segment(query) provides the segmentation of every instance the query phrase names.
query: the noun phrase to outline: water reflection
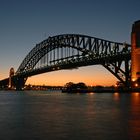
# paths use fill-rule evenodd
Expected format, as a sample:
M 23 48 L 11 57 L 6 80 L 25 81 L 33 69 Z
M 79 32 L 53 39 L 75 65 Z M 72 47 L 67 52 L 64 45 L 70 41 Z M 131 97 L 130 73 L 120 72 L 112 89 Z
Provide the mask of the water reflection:
M 119 102 L 120 98 L 120 93 L 116 92 L 113 94 L 114 101 L 115 101 Z
M 132 93 L 131 96 L 130 112 L 129 117 L 129 127 L 128 125 L 129 129 L 129 132 L 130 138 L 134 140 L 138 140 L 140 137 L 140 93 L 136 92 L 137 93 Z
M 99 139 L 116 140 L 120 139 L 127 140 L 139 140 L 140 134 L 140 93 L 125 94 L 115 93 L 105 93 L 83 94 L 76 94 L 52 93 L 42 92 L 28 93 L 23 92 L 19 94 L 19 93 L 0 94 L 0 113 L 1 111 L 0 120 L 0 140 L 10 139 L 19 140 L 23 140 L 28 139 L 32 140 L 61 139 L 76 139 L 84 140 L 88 139 L 101 140 Z

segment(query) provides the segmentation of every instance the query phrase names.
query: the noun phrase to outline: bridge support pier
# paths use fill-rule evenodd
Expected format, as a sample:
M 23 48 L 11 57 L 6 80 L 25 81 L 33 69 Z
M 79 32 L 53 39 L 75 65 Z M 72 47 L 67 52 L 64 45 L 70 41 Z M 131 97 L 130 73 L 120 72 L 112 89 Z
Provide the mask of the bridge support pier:
M 21 89 L 22 91 L 25 85 L 25 79 L 22 77 L 17 77 L 15 80 L 15 86 L 16 90 L 20 91 Z

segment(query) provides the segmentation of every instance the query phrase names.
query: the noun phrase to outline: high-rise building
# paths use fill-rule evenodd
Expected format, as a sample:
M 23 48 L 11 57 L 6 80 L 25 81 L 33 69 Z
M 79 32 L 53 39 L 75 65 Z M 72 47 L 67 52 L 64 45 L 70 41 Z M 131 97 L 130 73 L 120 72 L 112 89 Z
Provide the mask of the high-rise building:
M 131 40 L 131 47 L 132 45 L 131 52 L 131 75 L 132 87 L 139 88 L 140 88 L 140 20 L 135 22 L 134 23 L 132 27 Z

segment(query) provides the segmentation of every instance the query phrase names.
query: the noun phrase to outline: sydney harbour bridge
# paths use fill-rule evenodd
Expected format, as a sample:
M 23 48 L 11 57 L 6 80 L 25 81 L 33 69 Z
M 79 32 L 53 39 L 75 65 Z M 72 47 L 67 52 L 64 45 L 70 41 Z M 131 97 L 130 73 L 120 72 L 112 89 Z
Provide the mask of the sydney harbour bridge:
M 114 42 L 89 36 L 76 34 L 62 34 L 64 35 L 59 35 L 51 37 L 49 37 L 38 44 L 29 52 L 15 73 L 14 72 L 7 78 L 0 81 L 0 86 L 1 88 L 8 87 L 14 87 L 18 90 L 24 89 L 23 88 L 28 77 L 48 72 L 60 70 L 65 69 L 72 69 L 84 66 L 95 65 L 101 65 L 114 75 L 124 86 L 128 87 L 130 86 L 131 72 L 130 73 L 131 67 L 131 45 L 130 45 L 126 43 L 122 43 Z

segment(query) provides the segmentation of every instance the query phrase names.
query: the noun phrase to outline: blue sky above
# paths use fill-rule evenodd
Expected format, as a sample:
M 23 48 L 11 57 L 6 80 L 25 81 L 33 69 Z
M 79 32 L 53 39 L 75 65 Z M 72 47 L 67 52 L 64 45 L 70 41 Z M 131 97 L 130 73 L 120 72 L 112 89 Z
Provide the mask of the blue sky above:
M 131 29 L 133 22 L 140 19 L 140 0 L 0 0 L 0 79 L 4 77 L 8 74 L 10 67 L 14 67 L 16 70 L 24 58 L 35 45 L 43 40 L 48 37 L 60 34 L 70 33 L 83 34 L 118 42 L 126 42 L 130 43 L 130 39 Z M 100 70 L 104 72 L 101 68 Z

